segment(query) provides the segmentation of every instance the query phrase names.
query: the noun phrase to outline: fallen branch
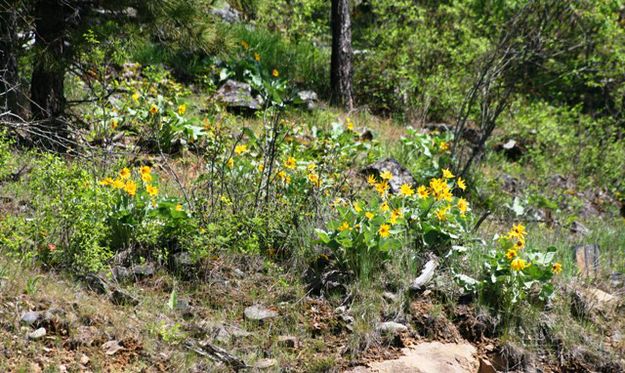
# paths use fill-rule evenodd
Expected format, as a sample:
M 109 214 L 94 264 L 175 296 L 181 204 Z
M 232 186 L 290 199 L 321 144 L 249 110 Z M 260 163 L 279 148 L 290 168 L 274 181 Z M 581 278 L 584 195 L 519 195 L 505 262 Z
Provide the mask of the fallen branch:
M 410 286 L 410 290 L 419 291 L 423 289 L 425 285 L 427 285 L 432 279 L 434 275 L 436 269 L 438 265 L 438 258 L 432 254 L 432 258 L 425 264 L 421 273 L 416 279 L 414 279 Z
M 211 360 L 223 362 L 232 368 L 236 371 L 244 369 L 251 368 L 245 362 L 227 351 L 219 347 L 206 342 L 201 342 L 201 346 L 194 341 L 190 340 L 185 341 L 185 345 L 189 350 L 193 351 L 199 355 L 210 358 Z

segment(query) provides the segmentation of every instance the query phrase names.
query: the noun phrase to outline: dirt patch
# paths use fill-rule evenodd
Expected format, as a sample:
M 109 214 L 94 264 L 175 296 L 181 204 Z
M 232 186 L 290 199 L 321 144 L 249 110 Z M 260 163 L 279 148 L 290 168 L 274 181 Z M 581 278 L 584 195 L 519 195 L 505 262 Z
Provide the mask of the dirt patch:
M 445 342 L 456 343 L 460 342 L 462 338 L 457 328 L 447 317 L 442 306 L 432 304 L 429 300 L 416 300 L 410 304 L 409 309 L 412 323 L 419 334 L 427 339 Z

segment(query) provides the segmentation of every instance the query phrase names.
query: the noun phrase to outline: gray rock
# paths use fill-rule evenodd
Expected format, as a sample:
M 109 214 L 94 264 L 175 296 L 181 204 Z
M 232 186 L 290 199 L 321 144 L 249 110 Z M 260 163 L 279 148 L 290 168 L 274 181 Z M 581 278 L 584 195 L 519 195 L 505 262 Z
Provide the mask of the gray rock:
M 394 335 L 408 331 L 408 329 L 405 325 L 395 322 L 390 321 L 388 322 L 383 322 L 377 325 L 376 329 L 379 333 L 384 334 L 390 334 Z
M 263 100 L 259 97 L 253 97 L 251 91 L 251 87 L 249 84 L 229 79 L 219 88 L 214 98 L 223 103 L 228 107 L 255 110 L 261 109 L 263 105 Z
M 587 236 L 590 232 L 590 230 L 585 226 L 581 223 L 577 221 L 575 221 L 571 224 L 570 229 L 571 233 L 583 235 L 581 236 Z
M 95 341 L 99 336 L 99 332 L 97 328 L 93 326 L 79 326 L 77 329 L 75 334 L 72 339 L 73 343 L 80 346 L 85 346 L 89 347 L 93 345 Z
M 305 90 L 303 91 L 299 91 L 297 94 L 298 101 L 299 101 L 306 106 L 308 110 L 312 110 L 316 108 L 318 100 L 318 96 L 317 93 L 311 90 Z
M 366 167 L 362 171 L 362 173 L 367 176 L 373 174 L 376 178 L 380 179 L 380 174 L 385 171 L 389 171 L 393 176 L 389 183 L 389 189 L 391 193 L 398 193 L 402 184 L 407 184 L 413 186 L 417 183 L 414 178 L 407 169 L 400 164 L 396 159 L 388 158 L 374 163 Z
M 233 325 L 218 325 L 215 339 L 221 342 L 228 342 L 233 339 L 244 338 L 249 336 L 253 334 Z
M 210 10 L 210 13 L 220 18 L 225 22 L 230 23 L 235 23 L 240 21 L 241 17 L 241 13 L 234 9 L 225 1 L 223 7 L 217 7 Z
M 21 323 L 26 325 L 31 326 L 41 319 L 41 314 L 38 312 L 32 311 L 28 311 L 30 312 L 25 312 L 22 316 L 20 320 Z
M 102 345 L 102 349 L 105 350 L 105 354 L 111 356 L 124 349 L 125 348 L 121 346 L 117 340 L 112 340 L 107 342 Z
M 42 328 L 37 329 L 34 331 L 28 334 L 28 338 L 32 340 L 36 340 L 42 338 L 47 334 L 46 329 L 42 327 Z
M 264 307 L 260 305 L 252 305 L 254 306 L 247 307 L 244 311 L 245 318 L 249 320 L 259 321 L 263 321 L 269 319 L 277 317 L 278 313 L 274 311 Z
M 384 298 L 387 302 L 392 303 L 397 301 L 398 297 L 396 294 L 389 292 L 385 292 L 382 294 L 383 300 Z

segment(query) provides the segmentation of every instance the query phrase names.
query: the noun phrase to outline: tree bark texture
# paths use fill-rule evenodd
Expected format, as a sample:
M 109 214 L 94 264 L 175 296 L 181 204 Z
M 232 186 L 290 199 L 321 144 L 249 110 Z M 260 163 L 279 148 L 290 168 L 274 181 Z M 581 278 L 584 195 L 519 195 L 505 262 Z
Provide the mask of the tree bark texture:
M 17 38 L 16 31 L 17 25 L 16 14 L 16 9 L 12 6 L 12 2 L 8 1 L 6 2 L 0 2 L 0 112 L 9 112 L 14 114 L 18 114 L 18 91 L 19 79 L 16 52 L 17 54 Z
M 63 0 L 37 0 L 35 4 L 35 46 L 39 54 L 34 65 L 31 81 L 31 110 L 33 119 L 41 120 L 47 129 L 54 131 L 56 136 L 65 137 L 66 131 L 66 126 L 60 118 L 65 108 L 64 86 L 65 64 L 64 60 L 65 15 Z
M 351 22 L 349 0 L 332 0 L 331 24 L 332 32 L 331 76 L 331 88 L 332 94 L 331 101 L 334 105 L 341 106 L 349 110 L 353 108 L 352 85 L 352 47 Z

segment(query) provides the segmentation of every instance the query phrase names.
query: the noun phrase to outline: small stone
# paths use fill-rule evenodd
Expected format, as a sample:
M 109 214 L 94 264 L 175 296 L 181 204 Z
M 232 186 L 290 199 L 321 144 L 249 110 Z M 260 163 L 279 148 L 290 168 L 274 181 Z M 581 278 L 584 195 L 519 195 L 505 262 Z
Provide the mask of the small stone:
M 82 354 L 80 358 L 80 362 L 82 365 L 86 365 L 89 364 L 90 360 L 88 356 L 84 354 Z
M 275 359 L 262 359 L 257 362 L 256 363 L 254 366 L 256 369 L 266 369 L 271 368 L 277 365 L 277 360 Z
M 262 321 L 273 318 L 277 317 L 278 313 L 274 311 L 259 305 L 252 305 L 254 306 L 247 307 L 244 311 L 245 318 L 251 320 L 258 321 Z
M 581 223 L 577 221 L 575 221 L 571 224 L 570 229 L 571 233 L 576 234 L 582 235 L 583 236 L 587 236 L 590 232 L 590 230 L 585 226 Z
M 404 325 L 396 322 L 390 321 L 388 322 L 384 322 L 379 324 L 376 328 L 377 331 L 382 334 L 391 334 L 393 335 L 401 333 L 408 331 L 408 328 Z
M 407 169 L 396 160 L 391 158 L 387 158 L 376 162 L 364 168 L 362 171 L 366 178 L 369 175 L 374 175 L 379 180 L 382 173 L 386 171 L 390 172 L 392 176 L 391 180 L 389 181 L 390 193 L 398 193 L 402 184 L 407 184 L 413 186 L 417 183 L 414 178 Z
M 21 323 L 26 325 L 31 326 L 37 322 L 41 318 L 41 314 L 38 312 L 33 311 L 29 311 L 24 313 L 21 318 Z
M 28 338 L 32 340 L 36 340 L 42 338 L 46 335 L 46 329 L 42 327 L 28 334 Z
M 102 349 L 105 350 L 106 355 L 107 355 L 111 356 L 124 349 L 119 343 L 117 340 L 112 340 L 107 342 L 102 345 Z
M 384 299 L 390 303 L 396 302 L 398 298 L 399 297 L 395 294 L 390 292 L 384 292 L 382 295 L 383 299 Z
M 278 344 L 283 347 L 293 349 L 298 347 L 299 343 L 298 337 L 285 335 L 283 336 L 279 336 L 278 339 Z

